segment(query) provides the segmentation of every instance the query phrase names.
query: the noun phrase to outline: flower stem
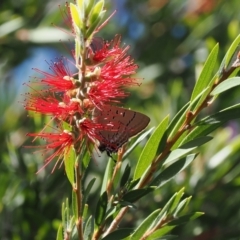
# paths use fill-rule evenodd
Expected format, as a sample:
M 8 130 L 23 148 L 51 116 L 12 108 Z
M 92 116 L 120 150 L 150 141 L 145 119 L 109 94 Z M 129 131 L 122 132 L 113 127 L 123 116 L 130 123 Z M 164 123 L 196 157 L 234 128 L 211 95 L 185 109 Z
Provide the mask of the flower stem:
M 107 189 L 106 189 L 108 196 L 108 198 L 110 198 L 110 194 L 112 189 L 114 180 L 117 174 L 121 168 L 122 162 L 122 158 L 124 153 L 124 149 L 119 149 L 118 154 L 118 158 L 116 163 L 114 169 L 112 176 L 112 177 L 107 184 Z
M 83 240 L 83 222 L 81 214 L 82 212 L 82 170 L 81 165 L 78 160 L 75 165 L 76 181 L 76 188 L 74 189 L 75 195 L 76 193 L 77 203 L 77 218 L 76 225 L 78 233 L 78 238 L 79 240 Z

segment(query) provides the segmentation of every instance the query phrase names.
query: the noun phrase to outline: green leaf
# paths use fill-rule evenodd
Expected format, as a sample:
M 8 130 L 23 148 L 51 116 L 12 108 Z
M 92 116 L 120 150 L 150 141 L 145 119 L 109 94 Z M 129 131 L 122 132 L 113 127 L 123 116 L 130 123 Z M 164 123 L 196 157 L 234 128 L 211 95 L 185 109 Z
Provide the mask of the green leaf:
M 65 216 L 65 201 L 64 203 L 63 201 L 61 210 L 62 222 L 62 226 L 65 226 L 66 219 Z
M 174 226 L 166 226 L 166 228 L 164 227 L 158 230 L 151 234 L 152 235 L 148 237 L 147 240 L 169 240 L 178 239 L 180 238 L 176 235 L 168 235 L 162 234 L 162 231 L 160 230 L 164 229 L 166 232 L 168 227 L 169 231 L 168 232 L 172 230 L 172 229 L 176 227 Z
M 124 195 L 122 199 L 123 199 L 123 201 L 131 202 L 132 203 L 136 201 L 142 197 L 153 191 L 155 188 L 153 187 L 149 187 L 151 188 L 136 189 L 129 192 Z
M 83 208 L 82 209 L 82 218 L 84 222 L 86 218 L 87 220 L 88 215 L 89 205 L 88 204 L 84 204 Z
M 183 140 L 181 144 L 185 144 L 186 143 L 191 142 L 191 140 L 193 140 L 203 136 L 204 137 L 215 130 L 220 126 L 223 124 L 221 123 L 217 123 L 219 124 L 205 125 L 198 126 L 189 133 Z
M 86 17 L 87 17 L 93 8 L 93 6 L 95 2 L 95 0 L 89 0 L 88 3 L 87 8 L 86 6 L 86 11 L 85 14 L 86 12 Z
M 186 157 L 179 160 L 171 165 L 165 169 L 155 178 L 151 184 L 151 186 L 156 186 L 160 187 L 162 186 L 173 178 L 178 173 L 185 169 L 194 159 L 196 156 L 196 154 L 191 154 Z
M 192 105 L 190 110 L 194 112 L 195 110 L 199 108 L 199 107 L 206 99 L 206 98 L 209 94 L 211 90 L 211 86 L 214 84 L 216 77 L 215 79 L 215 75 L 214 77 L 210 82 L 208 87 L 206 87 L 204 92 L 201 96 L 200 99 L 195 103 L 197 104 Z
M 240 42 L 240 35 L 238 35 L 229 48 L 226 54 L 225 63 L 225 68 L 226 68 L 230 67 L 228 66 L 233 56 L 236 51 L 236 50 L 239 46 Z
M 179 148 L 187 149 L 192 148 L 198 147 L 208 142 L 214 138 L 210 136 L 202 136 L 204 137 L 200 137 L 196 138 L 184 143 L 185 144 L 181 143 L 181 146 Z
M 127 182 L 129 178 L 131 170 L 131 168 L 129 164 L 127 164 L 123 173 L 120 183 L 120 187 L 124 187 L 124 186 Z
M 230 120 L 236 119 L 240 118 L 240 104 L 238 104 L 233 106 L 232 106 L 217 113 L 209 116 L 203 119 L 196 123 L 196 125 L 217 124 L 220 123 L 222 123 L 222 124 Z
M 179 191 L 178 191 L 174 199 L 174 202 L 173 202 L 171 207 L 169 211 L 171 213 L 175 210 L 178 205 L 180 200 L 184 193 L 184 188 L 183 188 Z
M 141 154 L 135 170 L 133 180 L 137 179 L 141 177 L 145 171 L 149 166 L 156 155 L 156 154 L 158 147 L 158 146 L 167 127 L 169 119 L 169 116 L 167 116 L 158 126 L 153 133 L 147 142 Z
M 128 184 L 127 189 L 130 190 L 132 189 L 138 184 L 140 179 L 135 179 L 137 180 L 133 180 Z
M 104 219 L 107 207 L 108 200 L 107 193 L 108 192 L 104 192 L 101 196 L 99 200 L 97 205 L 95 217 L 95 221 L 98 226 L 101 224 Z
M 178 199 L 182 192 L 182 188 L 180 191 L 175 193 L 169 200 L 165 205 L 156 218 L 152 223 L 152 226 L 150 227 L 154 228 L 154 227 L 159 225 L 162 221 L 163 220 L 170 214 L 172 210 L 174 205 L 175 205 L 176 199 Z
M 80 159 L 82 160 L 83 172 L 86 170 L 89 164 L 91 157 L 90 152 L 92 148 L 92 146 L 89 147 L 89 149 L 87 149 L 86 144 L 83 144 L 83 148 L 81 152 L 81 157 Z
M 101 194 L 106 191 L 108 182 L 112 175 L 114 164 L 115 164 L 113 160 L 112 159 L 108 159 L 110 160 L 108 161 L 104 175 L 103 181 L 102 183 L 101 190 L 100 194 Z
M 81 18 L 83 16 L 80 16 L 80 13 L 77 6 L 71 3 L 70 4 L 70 12 L 72 20 L 76 26 L 77 27 L 80 29 L 84 28 L 83 27 L 83 22 Z
M 92 178 L 90 182 L 88 184 L 86 189 L 83 193 L 83 199 L 82 204 L 85 205 L 87 201 L 89 194 L 96 179 L 97 178 Z
M 104 0 L 101 0 L 97 2 L 90 13 L 89 18 L 89 26 L 91 26 L 99 17 L 99 16 L 103 9 L 104 5 Z
M 84 238 L 82 239 L 89 240 L 93 237 L 92 236 L 94 231 L 94 222 L 92 216 L 90 216 L 87 221 L 85 226 L 84 227 Z
M 173 131 L 174 128 L 175 130 L 175 126 L 180 124 L 178 124 L 178 123 L 181 118 L 182 120 L 183 115 L 185 118 L 186 113 L 189 108 L 189 106 L 190 102 L 189 102 L 184 106 L 179 110 L 179 111 L 174 117 L 170 123 L 168 127 L 166 132 L 167 132 L 171 135 L 176 131 Z M 164 146 L 158 150 L 158 153 L 160 153 L 163 148 L 164 148 L 165 144 L 161 144 Z M 172 131 L 173 133 L 171 133 Z
M 228 90 L 232 88 L 240 85 L 240 77 L 232 77 L 234 78 L 230 78 L 220 83 L 211 93 L 212 96 L 219 94 Z
M 125 201 L 119 201 L 117 202 L 120 207 L 126 207 L 127 206 L 131 208 L 137 209 L 137 208 L 133 203 Z
M 195 149 L 196 149 L 196 145 L 195 147 L 189 148 L 179 148 L 174 150 L 170 153 L 166 159 L 163 164 L 163 166 L 169 165 L 175 162 L 179 159 L 184 157 L 188 154 Z
M 91 38 L 92 35 L 101 21 L 104 16 L 106 11 L 104 10 L 97 16 L 94 17 L 98 17 L 96 19 L 90 26 L 86 33 L 86 37 L 87 39 Z
M 169 232 L 173 229 L 179 225 L 180 225 L 195 219 L 203 215 L 203 213 L 197 212 L 195 213 L 190 214 L 177 218 L 177 219 L 170 222 L 166 225 L 164 226 L 160 229 L 156 231 L 147 238 L 147 240 L 166 239 L 178 239 L 177 236 L 169 235 L 164 235 Z M 167 237 L 169 236 L 170 238 Z
M 138 138 L 137 136 L 137 138 L 133 143 L 132 145 L 131 143 L 131 147 L 127 149 L 128 150 L 124 153 L 123 158 L 125 159 L 131 152 L 136 146 L 137 145 L 151 133 L 154 128 L 152 128 L 148 130 L 143 132 Z
M 173 214 L 174 218 L 175 217 L 181 213 L 188 205 L 192 197 L 191 196 L 187 198 L 186 198 L 179 203 L 179 205 L 178 205 L 176 210 Z
M 141 238 L 147 230 L 148 230 L 152 223 L 158 215 L 161 210 L 159 209 L 156 210 L 147 217 L 138 227 L 131 236 L 130 239 L 133 240 L 137 240 L 141 239 Z
M 57 236 L 56 240 L 63 240 L 63 229 L 62 224 L 60 224 L 57 232 Z
M 129 228 L 120 228 L 122 229 L 114 230 L 116 231 L 110 233 L 110 234 L 103 238 L 101 239 L 104 240 L 114 240 L 121 239 L 125 238 L 129 236 L 133 230 Z
M 66 174 L 68 178 L 68 179 L 72 185 L 73 187 L 75 183 L 74 171 L 74 167 L 76 159 L 75 151 L 72 145 L 70 148 L 65 150 L 64 155 L 64 162 Z
M 169 138 L 172 138 L 180 128 L 186 119 L 186 113 L 187 115 L 189 111 L 195 107 L 201 97 L 202 96 L 203 96 L 208 89 L 207 87 L 206 89 L 205 89 L 197 95 L 197 97 L 188 105 L 187 103 L 187 107 L 183 113 L 182 111 L 182 114 L 176 122 L 175 120 L 175 124 L 172 129 L 170 133 L 169 134 Z M 166 130 L 169 132 L 169 129 Z M 169 124 L 172 125 L 172 124 L 173 123 Z
M 64 130 L 66 130 L 70 132 L 72 131 L 72 125 L 71 125 L 68 123 L 64 121 L 62 121 L 62 125 Z
M 76 1 L 77 3 L 78 9 L 83 12 L 84 12 L 85 8 L 84 10 L 84 6 L 86 1 L 82 0 L 78 0 Z
M 157 230 L 152 234 L 150 234 L 152 235 L 148 237 L 147 240 L 154 239 L 161 237 L 162 237 L 166 234 L 170 232 L 171 230 L 175 228 L 175 226 L 171 226 L 165 225 L 167 226 L 160 227 L 162 228 Z M 160 238 L 163 239 L 165 238 Z
M 208 87 L 211 77 L 212 73 L 214 69 L 217 58 L 219 48 L 219 44 L 216 44 L 209 55 L 204 65 L 200 75 L 194 88 L 192 93 L 191 100 L 190 99 L 191 103 L 204 89 Z
M 205 213 L 201 212 L 197 212 L 189 214 L 176 218 L 178 219 L 175 219 L 169 223 L 167 224 L 171 226 L 175 225 L 173 226 L 178 226 L 182 224 L 184 224 L 197 218 L 203 215 Z
M 72 212 L 76 222 L 78 215 L 77 198 L 76 193 L 77 192 L 72 191 Z

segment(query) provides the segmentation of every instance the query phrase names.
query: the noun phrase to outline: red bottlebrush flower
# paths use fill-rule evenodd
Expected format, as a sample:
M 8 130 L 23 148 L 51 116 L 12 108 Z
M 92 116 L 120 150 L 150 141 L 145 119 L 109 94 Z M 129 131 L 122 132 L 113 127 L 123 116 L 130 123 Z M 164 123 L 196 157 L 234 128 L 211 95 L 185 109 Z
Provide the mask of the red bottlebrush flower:
M 90 46 L 92 48 L 88 49 L 93 51 L 91 52 L 90 53 L 90 58 L 96 63 L 104 62 L 105 61 L 121 54 L 122 53 L 122 49 L 120 47 L 121 39 L 120 35 L 118 35 L 110 42 L 104 42 L 104 40 L 100 38 L 94 38 Z
M 35 68 L 33 69 L 45 76 L 42 78 L 40 83 L 39 84 L 49 87 L 49 89 L 48 90 L 57 92 L 60 91 L 66 91 L 71 90 L 76 88 L 75 84 L 75 80 L 73 79 L 73 75 L 70 70 L 68 65 L 62 60 L 64 59 L 60 59 L 60 61 L 56 62 L 51 62 L 49 69 L 52 71 L 52 74 Z
M 138 85 L 136 78 L 133 78 L 129 75 L 135 74 L 135 72 L 138 67 L 130 57 L 126 53 L 129 47 L 126 47 L 116 54 L 113 58 L 109 58 L 109 61 L 106 62 L 99 71 L 98 77 L 92 81 L 88 91 L 88 96 L 91 100 L 96 106 L 100 106 L 107 103 L 108 104 L 111 102 L 118 102 L 118 100 L 125 97 L 129 94 L 125 92 L 124 88 L 127 86 Z
M 36 95 L 36 96 L 31 94 L 26 102 L 25 109 L 29 111 L 33 111 L 39 113 L 47 115 L 51 115 L 55 118 L 57 118 L 60 120 L 68 120 L 72 121 L 72 116 L 76 113 L 83 113 L 83 110 L 81 109 L 79 101 L 76 99 L 71 99 L 68 95 L 64 95 L 62 100 L 58 100 L 56 97 L 52 96 L 46 96 Z
M 60 160 L 63 158 L 64 154 L 68 154 L 70 148 L 74 143 L 74 137 L 72 133 L 65 130 L 59 130 L 59 132 L 55 133 L 47 133 L 43 132 L 37 133 L 28 133 L 27 136 L 35 137 L 35 138 L 39 137 L 45 140 L 47 144 L 43 145 L 37 146 L 39 148 L 43 148 L 43 152 L 47 153 L 54 150 L 54 153 L 50 155 L 46 160 L 45 158 L 45 163 L 44 165 L 39 171 L 43 168 L 47 166 L 55 157 L 57 157 L 57 161 L 52 171 L 53 172 Z

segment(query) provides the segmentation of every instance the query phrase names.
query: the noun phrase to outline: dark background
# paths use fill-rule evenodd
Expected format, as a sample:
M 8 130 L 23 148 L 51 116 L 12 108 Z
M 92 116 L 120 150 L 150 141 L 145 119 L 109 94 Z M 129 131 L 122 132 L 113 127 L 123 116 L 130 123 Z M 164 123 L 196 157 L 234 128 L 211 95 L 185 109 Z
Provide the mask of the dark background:
M 26 133 L 40 130 L 46 119 L 39 117 L 29 117 L 22 104 L 27 87 L 22 85 L 35 74 L 32 68 L 48 71 L 48 62 L 58 57 L 70 55 L 70 50 L 73 46 L 71 36 L 53 25 L 65 28 L 64 19 L 58 7 L 64 8 L 65 1 L 42 1 L 28 0 L 8 1 L 0 1 L 0 140 L 0 240 L 12 239 L 17 240 L 22 239 L 26 240 L 55 239 L 58 226 L 61 220 L 61 204 L 65 198 L 71 196 L 71 188 L 61 167 L 51 174 L 51 165 L 36 175 L 36 171 L 43 165 L 44 156 L 39 153 L 33 154 L 33 149 L 22 147 L 31 145 L 30 140 L 25 137 Z M 209 53 L 218 41 L 220 45 L 219 63 L 233 40 L 239 33 L 240 5 L 239 0 L 220 1 L 214 0 L 168 0 L 114 0 L 106 2 L 107 16 L 116 8 L 117 12 L 110 22 L 98 35 L 110 41 L 116 34 L 121 34 L 123 43 L 131 45 L 130 53 L 135 59 L 139 66 L 138 76 L 144 79 L 141 86 L 131 90 L 131 96 L 122 105 L 147 114 L 151 119 L 150 127 L 155 126 L 168 114 L 172 117 L 189 99 L 197 77 Z M 138 203 L 138 209 L 128 213 L 122 225 L 132 227 L 137 224 L 155 209 L 160 207 L 177 191 L 185 186 L 185 197 L 193 195 L 188 211 L 204 211 L 205 215 L 194 221 L 176 228 L 173 232 L 183 240 L 190 239 L 200 240 L 214 239 L 240 240 L 240 150 L 239 121 L 233 121 L 217 130 L 212 141 L 201 147 L 199 156 L 187 170 L 179 174 L 175 179 L 153 194 L 145 197 Z M 90 199 L 90 206 L 94 206 L 94 201 L 99 190 L 103 173 L 107 160 L 96 157 L 90 168 L 86 183 L 93 175 L 98 179 Z M 223 94 L 202 116 L 209 114 L 239 102 L 240 89 L 234 89 Z M 128 159 L 133 167 L 141 150 L 139 146 Z M 94 213 L 94 207 L 89 209 Z

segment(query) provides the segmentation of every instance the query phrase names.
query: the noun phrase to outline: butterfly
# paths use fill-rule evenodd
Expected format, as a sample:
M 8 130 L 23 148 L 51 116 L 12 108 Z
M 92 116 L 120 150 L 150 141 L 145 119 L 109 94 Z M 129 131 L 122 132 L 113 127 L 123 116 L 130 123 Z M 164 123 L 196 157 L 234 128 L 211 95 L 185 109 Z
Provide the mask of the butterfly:
M 97 133 L 101 140 L 99 144 L 98 148 L 101 152 L 106 151 L 108 156 L 111 156 L 111 154 L 116 152 L 132 137 L 136 135 L 146 128 L 150 120 L 149 117 L 141 113 L 131 110 L 111 105 L 107 105 L 101 110 L 96 108 L 94 111 L 94 121 L 106 127 L 106 128 L 100 130 L 96 130 L 96 135 Z

